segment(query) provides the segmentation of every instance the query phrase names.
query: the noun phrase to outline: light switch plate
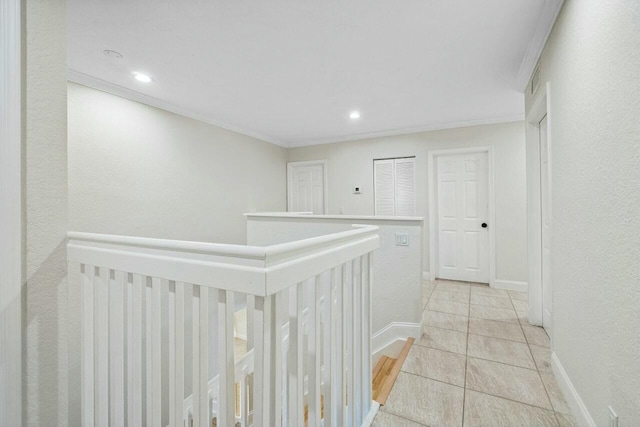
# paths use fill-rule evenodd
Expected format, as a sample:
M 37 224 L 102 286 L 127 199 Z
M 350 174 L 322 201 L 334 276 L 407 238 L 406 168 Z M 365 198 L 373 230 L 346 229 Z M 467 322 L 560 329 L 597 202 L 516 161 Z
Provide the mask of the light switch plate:
M 396 246 L 409 246 L 409 237 L 408 233 L 396 233 L 395 236 L 395 242 Z

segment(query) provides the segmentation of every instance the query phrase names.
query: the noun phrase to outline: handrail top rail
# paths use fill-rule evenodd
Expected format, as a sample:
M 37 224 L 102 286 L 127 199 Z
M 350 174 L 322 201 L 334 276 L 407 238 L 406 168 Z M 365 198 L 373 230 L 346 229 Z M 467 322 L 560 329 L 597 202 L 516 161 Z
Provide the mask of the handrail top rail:
M 208 255 L 265 260 L 269 257 L 284 254 L 303 249 L 307 249 L 373 233 L 378 230 L 378 226 L 371 225 L 353 224 L 353 229 L 304 239 L 267 246 L 256 246 L 233 244 L 226 244 L 192 241 L 116 235 L 71 231 L 67 233 L 68 241 L 80 241 L 118 245 L 161 250 L 196 253 Z

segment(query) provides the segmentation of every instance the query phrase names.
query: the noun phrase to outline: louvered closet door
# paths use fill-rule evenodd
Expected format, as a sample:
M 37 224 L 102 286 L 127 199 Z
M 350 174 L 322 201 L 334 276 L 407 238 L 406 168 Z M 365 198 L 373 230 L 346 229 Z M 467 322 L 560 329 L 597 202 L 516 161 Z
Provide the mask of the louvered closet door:
M 395 159 L 395 216 L 414 216 L 416 211 L 415 182 L 415 158 L 408 158 L 404 159 Z
M 437 277 L 445 279 L 489 283 L 489 265 L 488 261 L 489 239 L 488 228 L 482 228 L 482 223 L 488 223 L 488 161 L 486 152 L 448 156 L 439 156 L 437 162 L 437 174 L 438 180 L 437 195 L 438 207 L 438 268 Z
M 380 215 L 393 216 L 395 213 L 395 188 L 394 165 L 394 159 L 388 159 L 386 160 L 374 160 L 374 167 L 375 191 L 375 215 Z

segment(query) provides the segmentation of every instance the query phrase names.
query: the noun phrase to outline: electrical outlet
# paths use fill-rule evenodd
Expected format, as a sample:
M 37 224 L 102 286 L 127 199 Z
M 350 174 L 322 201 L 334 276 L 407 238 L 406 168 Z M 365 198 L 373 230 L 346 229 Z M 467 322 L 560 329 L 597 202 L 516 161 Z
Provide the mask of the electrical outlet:
M 395 242 L 396 246 L 409 246 L 409 237 L 408 233 L 396 233 L 395 236 Z
M 609 427 L 618 427 L 618 417 L 616 413 L 612 407 L 610 406 L 608 407 L 609 413 Z

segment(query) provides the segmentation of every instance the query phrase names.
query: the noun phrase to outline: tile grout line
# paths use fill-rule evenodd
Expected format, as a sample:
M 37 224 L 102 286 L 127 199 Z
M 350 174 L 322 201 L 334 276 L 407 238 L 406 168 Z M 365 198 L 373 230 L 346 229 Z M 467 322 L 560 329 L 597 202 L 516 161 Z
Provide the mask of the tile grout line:
M 410 422 L 413 423 L 417 424 L 422 427 L 429 427 L 425 425 L 416 421 L 401 415 L 399 415 L 393 412 L 386 410 L 381 409 L 381 411 L 391 415 L 395 417 L 397 417 Z
M 518 341 L 506 338 L 482 334 L 473 332 L 475 333 L 471 333 L 471 334 L 480 336 L 488 338 L 493 338 L 511 342 L 516 343 L 522 344 L 529 345 L 525 336 L 525 341 Z M 457 330 L 452 329 L 444 328 L 437 326 L 429 325 L 425 324 L 424 326 L 437 329 L 451 332 L 464 333 L 464 332 Z M 417 341 L 415 344 L 420 346 L 432 348 L 437 349 L 437 348 L 426 345 L 420 344 Z M 478 320 L 486 320 L 493 321 L 490 319 L 486 319 L 472 318 Z M 513 323 L 503 322 L 500 323 L 505 323 L 510 324 L 516 326 L 520 326 Z M 548 347 L 540 346 L 542 345 L 532 344 L 538 347 L 546 348 Z M 469 324 L 471 319 L 469 318 Z M 450 351 L 448 352 L 455 353 Z M 442 350 L 447 351 L 449 350 Z
M 464 389 L 463 393 L 462 412 L 462 421 L 461 425 L 464 426 L 464 422 L 466 401 L 466 397 L 467 385 L 466 381 L 467 377 L 467 373 L 469 348 L 469 337 L 470 319 L 471 297 L 471 291 L 469 294 L 468 312 L 467 321 L 466 348 L 465 351 L 465 367 L 463 389 Z
M 505 400 L 515 403 L 527 406 L 534 408 L 552 412 L 555 414 L 557 412 L 556 410 L 547 408 L 520 401 L 507 397 L 501 396 L 494 394 L 486 392 L 487 391 L 476 390 L 472 388 L 467 389 L 476 393 L 477 393 Z
M 524 334 L 524 329 L 518 317 L 520 327 L 524 336 L 527 341 L 527 346 L 536 367 L 536 371 L 541 382 L 543 386 L 543 390 L 544 390 L 548 400 L 551 407 L 554 412 L 554 417 L 559 426 L 559 421 L 556 414 L 555 408 L 551 399 L 545 383 L 539 370 L 532 351 L 530 346 L 531 344 L 527 338 L 525 332 Z M 511 303 L 515 311 L 515 305 L 513 304 L 513 300 L 510 295 Z

